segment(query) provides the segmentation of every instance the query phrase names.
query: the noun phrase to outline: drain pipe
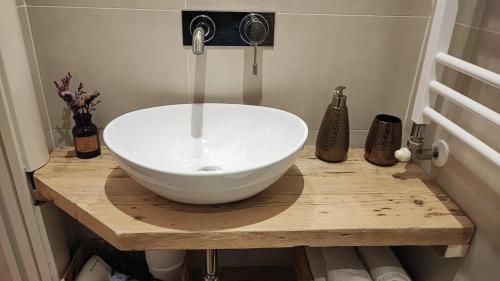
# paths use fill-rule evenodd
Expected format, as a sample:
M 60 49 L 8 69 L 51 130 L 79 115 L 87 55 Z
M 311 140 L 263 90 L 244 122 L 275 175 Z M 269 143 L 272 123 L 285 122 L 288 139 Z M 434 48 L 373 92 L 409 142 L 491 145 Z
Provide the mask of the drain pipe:
M 219 281 L 218 258 L 218 251 L 214 249 L 207 249 L 205 255 L 206 255 L 205 266 L 205 270 L 203 280 L 206 281 Z

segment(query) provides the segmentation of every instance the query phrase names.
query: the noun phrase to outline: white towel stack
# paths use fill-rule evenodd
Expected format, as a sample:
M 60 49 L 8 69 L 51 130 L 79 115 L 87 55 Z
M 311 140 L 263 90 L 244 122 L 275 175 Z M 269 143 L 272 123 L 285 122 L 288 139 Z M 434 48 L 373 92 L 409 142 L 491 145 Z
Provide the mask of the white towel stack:
M 357 250 L 360 256 L 363 260 L 369 271 L 374 281 L 411 281 L 411 279 L 403 268 L 399 261 L 393 252 L 390 247 L 358 247 Z
M 328 281 L 372 281 L 371 277 L 358 257 L 353 247 L 325 247 L 323 251 L 328 279 Z
M 337 247 L 313 248 L 307 247 L 306 251 L 314 281 L 411 281 L 411 279 L 402 267 L 397 258 L 389 247 L 359 247 L 356 251 L 354 247 Z

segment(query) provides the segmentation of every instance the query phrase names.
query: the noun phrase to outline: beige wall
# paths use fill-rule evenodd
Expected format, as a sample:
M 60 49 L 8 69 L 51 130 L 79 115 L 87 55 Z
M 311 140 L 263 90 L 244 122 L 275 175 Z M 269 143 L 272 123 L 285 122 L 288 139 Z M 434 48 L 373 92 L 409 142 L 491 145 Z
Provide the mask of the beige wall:
M 32 68 L 36 70 L 35 81 L 39 86 L 38 98 L 45 111 L 45 127 L 49 141 L 59 145 L 70 144 L 69 131 L 72 125 L 62 103 L 56 95 L 51 81 L 72 70 L 76 80 L 84 80 L 90 89 L 99 88 L 103 94 L 103 101 L 95 115 L 95 122 L 103 128 L 112 118 L 131 110 L 158 105 L 191 102 L 202 97 L 205 102 L 230 102 L 256 104 L 276 107 L 298 114 L 307 122 L 311 130 L 311 136 L 315 137 L 326 105 L 330 99 L 329 91 L 339 84 L 347 84 L 354 147 L 362 145 L 371 120 L 375 114 L 382 112 L 405 116 L 432 0 L 407 1 L 403 0 L 336 0 L 290 1 L 178 0 L 25 0 L 18 0 L 19 11 L 25 22 L 25 36 L 31 47 Z M 497 169 L 460 142 L 438 128 L 431 127 L 427 139 L 445 138 L 451 147 L 452 157 L 445 168 L 425 167 L 477 224 L 478 229 L 469 254 L 465 259 L 440 259 L 428 248 L 403 248 L 399 251 L 416 280 L 436 281 L 457 280 L 489 280 L 500 275 L 500 204 L 500 177 Z M 274 48 L 259 51 L 262 76 L 255 78 L 250 75 L 251 51 L 240 48 L 209 48 L 204 58 L 195 58 L 190 51 L 181 46 L 180 9 L 277 10 L 276 43 Z M 500 3 L 494 0 L 460 0 L 460 12 L 453 39 L 452 54 L 500 73 Z M 451 119 L 470 130 L 496 149 L 500 149 L 498 129 L 451 104 L 438 100 L 438 109 Z M 449 85 L 498 111 L 500 107 L 497 90 L 447 70 L 442 79 Z
M 416 280 L 434 281 L 461 280 L 475 281 L 484 280 L 498 280 L 500 273 L 500 176 L 498 167 L 483 158 L 459 140 L 451 136 L 440 128 L 430 127 L 428 141 L 439 138 L 445 139 L 451 147 L 451 159 L 445 167 L 441 168 L 432 167 L 426 163 L 424 165 L 434 178 L 441 185 L 475 222 L 477 229 L 469 254 L 463 259 L 444 260 L 437 258 L 430 249 L 407 248 L 400 251 L 403 255 L 405 262 L 411 270 Z M 474 1 L 462 0 L 460 4 L 460 12 L 454 32 L 451 53 L 457 56 L 491 70 L 500 73 L 500 0 L 484 0 Z M 465 128 L 495 149 L 500 151 L 500 132 L 499 128 L 464 110 L 448 102 L 438 99 L 437 108 L 450 119 Z M 450 70 L 444 70 L 443 81 L 450 86 L 500 113 L 500 91 L 477 81 L 465 77 Z
M 12 280 L 12 279 L 7 262 L 4 254 L 2 249 L 2 245 L 0 243 L 0 280 L 4 281 L 8 281 Z
M 96 124 L 102 128 L 112 119 L 128 111 L 152 106 L 197 101 L 257 104 L 285 109 L 302 117 L 309 124 L 311 139 L 315 138 L 326 106 L 331 100 L 331 91 L 337 84 L 347 85 L 352 134 L 351 146 L 362 146 L 373 116 L 382 112 L 405 116 L 429 15 L 432 7 L 432 0 L 409 1 L 405 0 L 239 0 L 17 0 L 19 13 L 23 21 L 25 40 L 28 46 L 32 70 L 48 142 L 51 147 L 71 144 L 70 130 L 73 124 L 63 103 L 56 95 L 52 81 L 71 71 L 77 81 L 85 81 L 89 89 L 101 89 L 103 101 L 94 115 Z M 260 77 L 251 76 L 252 52 L 247 48 L 208 48 L 205 57 L 196 57 L 181 44 L 181 9 L 260 10 L 277 11 L 275 48 L 259 50 Z M 268 251 L 261 255 L 252 250 L 252 257 L 260 262 L 278 264 L 289 263 L 289 252 L 285 249 Z M 78 224 L 73 237 L 90 236 Z
M 71 143 L 70 132 L 72 121 L 63 103 L 56 95 L 52 81 L 70 70 L 77 81 L 81 80 L 87 83 L 89 89 L 100 89 L 103 95 L 94 121 L 102 128 L 112 119 L 126 112 L 152 106 L 197 101 L 257 104 L 284 109 L 302 117 L 310 127 L 312 139 L 316 136 L 325 109 L 331 98 L 330 92 L 337 84 L 347 85 L 352 134 L 352 146 L 362 146 L 372 119 L 378 112 L 391 113 L 404 119 L 425 31 L 428 16 L 432 8 L 432 0 L 407 1 L 403 0 L 324 0 L 304 1 L 277 0 L 273 1 L 191 0 L 120 1 L 116 0 L 26 0 L 26 4 L 19 7 L 20 14 L 24 17 L 27 40 L 33 39 L 32 67 L 40 71 L 34 82 L 40 84 L 41 105 L 47 108 L 45 128 L 50 143 L 53 135 L 56 146 Z M 277 11 L 275 48 L 259 50 L 261 75 L 255 78 L 250 73 L 253 52 L 247 48 L 209 48 L 204 57 L 196 57 L 181 44 L 181 9 L 269 10 Z

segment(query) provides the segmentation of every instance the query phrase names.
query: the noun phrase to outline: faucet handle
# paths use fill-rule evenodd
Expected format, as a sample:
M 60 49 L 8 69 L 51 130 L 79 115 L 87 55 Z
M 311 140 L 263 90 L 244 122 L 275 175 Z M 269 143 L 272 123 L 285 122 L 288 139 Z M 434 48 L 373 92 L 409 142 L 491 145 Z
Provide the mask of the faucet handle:
M 240 35 L 243 41 L 252 46 L 254 50 L 254 57 L 252 71 L 252 75 L 257 75 L 258 70 L 257 59 L 257 46 L 266 40 L 269 34 L 269 25 L 266 19 L 262 15 L 254 13 L 250 13 L 243 18 L 240 23 Z
M 257 55 L 257 43 L 254 43 L 253 45 L 254 51 L 254 55 L 253 64 L 252 73 L 253 75 L 257 75 L 258 73 Z
M 239 28 L 240 36 L 244 42 L 250 45 L 259 44 L 265 41 L 269 34 L 269 25 L 265 17 L 259 14 L 255 13 L 249 13 L 241 20 Z

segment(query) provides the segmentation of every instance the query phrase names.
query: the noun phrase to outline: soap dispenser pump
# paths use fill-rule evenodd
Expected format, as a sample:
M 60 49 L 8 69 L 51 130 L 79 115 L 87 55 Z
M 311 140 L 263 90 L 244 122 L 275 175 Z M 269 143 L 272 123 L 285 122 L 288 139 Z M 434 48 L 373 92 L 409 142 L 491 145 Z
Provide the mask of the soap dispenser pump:
M 349 146 L 349 128 L 348 109 L 346 104 L 347 96 L 342 92 L 347 88 L 344 86 L 337 86 L 334 91 L 332 101 L 327 108 L 318 133 L 316 144 L 316 156 L 320 159 L 329 162 L 341 162 L 346 160 Z

